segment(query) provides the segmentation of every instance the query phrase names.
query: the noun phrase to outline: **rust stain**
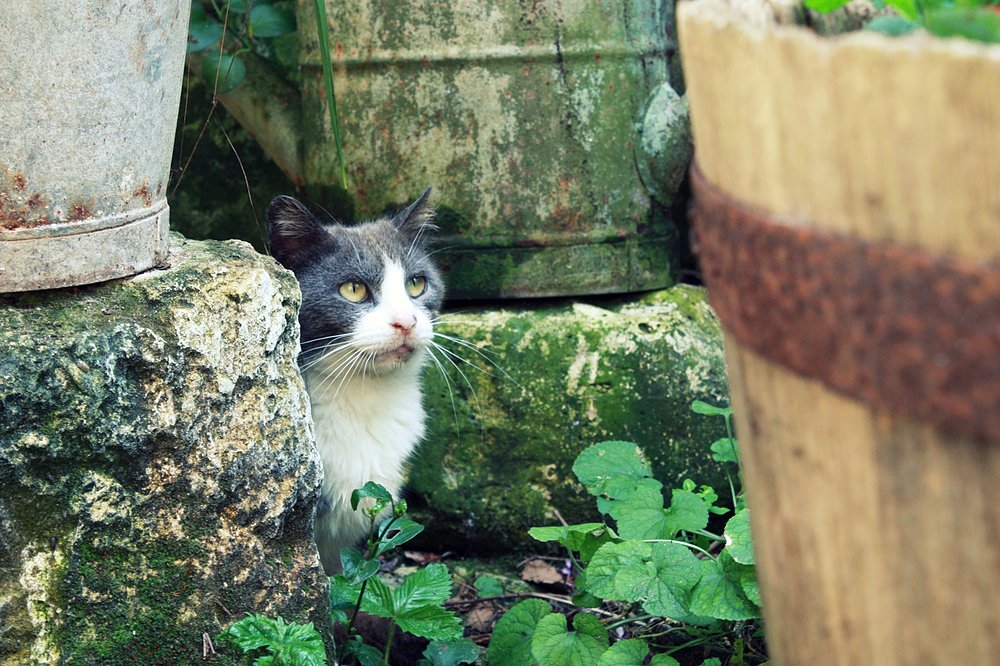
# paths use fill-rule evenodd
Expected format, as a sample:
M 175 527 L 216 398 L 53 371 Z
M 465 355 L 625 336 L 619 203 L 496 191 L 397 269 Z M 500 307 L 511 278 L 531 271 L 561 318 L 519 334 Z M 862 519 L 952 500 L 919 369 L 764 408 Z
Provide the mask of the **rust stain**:
M 92 216 L 92 212 L 89 207 L 80 203 L 71 205 L 68 217 L 67 218 L 68 221 L 78 221 Z
M 12 178 L 12 183 L 15 190 L 22 191 L 26 189 L 26 179 L 24 175 L 19 173 L 15 173 Z
M 978 264 L 897 244 L 868 242 L 852 236 L 780 223 L 767 213 L 735 199 L 708 181 L 695 165 L 691 180 L 695 197 L 693 216 L 697 252 L 702 264 L 710 302 L 728 332 L 750 350 L 801 375 L 817 379 L 831 389 L 903 419 L 916 420 L 983 441 L 1000 441 L 1000 306 L 1000 272 L 996 265 Z
M 143 185 L 132 192 L 133 197 L 141 200 L 145 205 L 147 207 L 151 206 L 153 202 L 153 196 L 150 187 L 149 181 L 148 180 L 143 183 Z

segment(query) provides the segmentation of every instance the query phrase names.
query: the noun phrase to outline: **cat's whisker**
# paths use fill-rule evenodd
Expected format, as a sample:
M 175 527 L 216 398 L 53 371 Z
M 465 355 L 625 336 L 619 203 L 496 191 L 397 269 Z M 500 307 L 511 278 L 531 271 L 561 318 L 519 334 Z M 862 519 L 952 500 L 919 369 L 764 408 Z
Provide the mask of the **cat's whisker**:
M 343 357 L 334 361 L 334 365 L 325 375 L 315 390 L 325 397 L 333 383 L 340 379 L 339 387 L 351 373 L 352 368 L 356 363 L 367 351 L 362 348 L 349 349 Z
M 449 350 L 435 342 L 431 341 L 430 344 L 444 353 L 444 358 L 453 366 L 463 379 L 469 389 L 475 403 L 477 412 L 479 416 L 480 429 L 483 440 L 485 443 L 485 425 L 483 421 L 483 410 L 476 391 L 468 377 L 461 368 L 451 357 L 454 356 L 460 360 L 467 361 Z M 475 367 L 474 364 L 469 363 Z
M 434 353 L 434 346 L 427 347 L 428 354 L 438 369 L 446 383 L 453 412 L 455 421 L 456 435 L 460 434 L 460 425 L 454 395 L 453 387 L 449 377 L 443 365 Z
M 331 343 L 316 351 L 317 357 L 308 359 L 299 370 L 303 372 L 309 369 L 324 361 L 335 354 L 357 348 L 363 347 L 369 344 L 362 340 L 352 340 L 347 342 L 337 344 Z
M 433 334 L 435 338 L 440 338 L 448 341 L 470 350 L 477 354 L 502 374 L 504 378 L 508 380 L 519 388 L 524 389 L 513 377 L 489 355 L 497 352 L 481 349 L 467 340 L 435 331 Z M 465 358 L 451 352 L 453 354 L 464 362 L 480 371 L 485 373 L 490 376 L 496 376 L 491 372 L 487 371 L 472 363 Z M 447 349 L 442 346 L 441 349 Z

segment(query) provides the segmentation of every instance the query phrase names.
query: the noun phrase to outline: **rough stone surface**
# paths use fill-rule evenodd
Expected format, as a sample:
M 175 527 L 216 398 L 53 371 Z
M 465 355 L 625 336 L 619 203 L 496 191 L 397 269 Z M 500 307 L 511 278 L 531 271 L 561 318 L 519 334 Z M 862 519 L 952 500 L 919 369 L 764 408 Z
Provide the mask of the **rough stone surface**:
M 476 350 L 442 339 L 438 341 L 466 360 L 450 360 L 444 352 L 436 351 L 443 373 L 432 363 L 425 375 L 425 396 L 430 418 L 428 435 L 414 462 L 409 482 L 411 505 L 423 513 L 428 539 L 447 549 L 509 549 L 534 543 L 526 533 L 529 526 L 557 524 L 556 509 L 570 522 L 596 518 L 595 502 L 577 482 L 570 468 L 578 453 L 593 443 L 611 439 L 635 441 L 645 450 L 659 479 L 670 486 L 689 478 L 722 491 L 728 488 L 722 467 L 710 459 L 709 445 L 726 433 L 721 419 L 696 415 L 689 410 L 694 398 L 721 404 L 728 402 L 721 333 L 717 319 L 697 287 L 679 286 L 635 299 L 544 306 L 532 309 L 480 309 L 447 316 L 437 331 L 467 340 Z
M 203 632 L 211 636 L 248 612 L 279 613 L 289 620 L 324 622 L 325 587 L 312 538 L 312 516 L 321 472 L 313 444 L 306 392 L 293 362 L 298 347 L 298 290 L 292 275 L 240 242 L 192 242 L 175 235 L 170 267 L 131 279 L 91 287 L 0 298 L 0 586 L 0 664 L 181 664 L 201 661 Z M 213 663 L 233 663 L 225 653 Z
M 641 136 L 636 149 L 637 162 L 641 176 L 649 194 L 666 206 L 673 204 L 678 197 L 681 184 L 686 174 L 693 156 L 693 146 L 688 104 L 687 99 L 676 92 L 669 83 L 662 83 L 651 93 L 643 119 Z

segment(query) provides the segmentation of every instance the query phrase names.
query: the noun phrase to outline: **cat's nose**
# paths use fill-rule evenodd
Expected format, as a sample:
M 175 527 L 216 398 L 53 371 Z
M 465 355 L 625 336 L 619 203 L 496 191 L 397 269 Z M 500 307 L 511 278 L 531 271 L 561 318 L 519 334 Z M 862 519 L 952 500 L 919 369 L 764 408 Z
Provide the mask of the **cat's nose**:
M 405 336 L 409 335 L 415 328 L 417 321 L 416 315 L 406 315 L 394 317 L 391 321 L 390 324 L 393 328 L 401 332 Z

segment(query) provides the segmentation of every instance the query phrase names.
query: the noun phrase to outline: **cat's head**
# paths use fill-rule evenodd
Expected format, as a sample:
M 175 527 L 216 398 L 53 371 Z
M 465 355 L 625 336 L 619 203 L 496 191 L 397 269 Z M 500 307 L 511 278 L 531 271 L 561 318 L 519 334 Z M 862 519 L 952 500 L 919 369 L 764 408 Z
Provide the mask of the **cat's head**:
M 280 263 L 294 272 L 300 284 L 303 298 L 300 316 L 304 364 L 325 356 L 324 365 L 340 364 L 345 373 L 381 374 L 419 365 L 433 336 L 432 321 L 443 301 L 444 287 L 439 273 L 431 260 L 425 244 L 429 232 L 434 229 L 429 187 L 420 197 L 398 214 L 355 226 L 320 223 L 300 201 L 286 196 L 274 198 L 267 211 L 271 253 Z

